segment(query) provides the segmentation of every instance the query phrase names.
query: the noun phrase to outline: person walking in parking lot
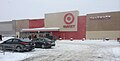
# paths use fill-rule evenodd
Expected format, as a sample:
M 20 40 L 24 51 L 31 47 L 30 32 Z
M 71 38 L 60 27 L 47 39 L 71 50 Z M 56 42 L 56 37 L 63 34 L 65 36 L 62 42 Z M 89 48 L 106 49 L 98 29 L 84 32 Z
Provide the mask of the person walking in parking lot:
M 2 35 L 0 35 L 0 41 L 2 41 Z
M 30 35 L 28 37 L 30 41 L 32 38 L 32 36 Z

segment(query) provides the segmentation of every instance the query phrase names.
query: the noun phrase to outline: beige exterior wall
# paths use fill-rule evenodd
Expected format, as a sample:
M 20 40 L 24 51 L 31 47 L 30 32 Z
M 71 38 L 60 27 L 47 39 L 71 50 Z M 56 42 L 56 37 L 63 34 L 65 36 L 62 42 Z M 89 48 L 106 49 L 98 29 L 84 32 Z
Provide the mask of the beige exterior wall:
M 87 39 L 99 39 L 108 38 L 113 39 L 120 38 L 120 31 L 88 31 L 86 32 L 87 36 L 86 34 Z
M 86 30 L 86 37 L 87 39 L 94 38 L 108 38 L 115 39 L 120 38 L 120 11 L 116 11 L 118 12 L 111 12 L 103 13 L 89 14 L 87 15 Z
M 16 32 L 16 35 L 19 39 L 20 35 L 20 32 Z
M 22 28 L 23 29 L 29 28 L 29 20 L 16 20 L 16 32 L 20 32 Z
M 118 31 L 119 30 L 120 32 L 120 11 L 116 12 L 113 12 L 103 13 L 89 14 L 87 16 L 86 29 L 88 31 L 115 31 L 113 30 Z M 109 15 L 110 17 L 111 18 L 108 17 Z M 101 17 L 103 18 L 98 18 Z M 106 18 L 106 16 L 107 16 L 107 17 Z
M 77 21 L 78 21 L 78 18 L 77 18 L 79 14 L 79 12 L 77 11 L 60 12 L 60 13 L 49 13 L 49 14 L 45 14 L 45 27 L 59 27 L 60 28 L 60 31 L 77 31 Z M 67 17 L 70 17 L 71 19 L 70 21 L 72 21 L 73 18 L 75 19 L 73 21 L 72 23 L 68 24 L 65 23 L 64 19 L 67 20 Z M 74 16 L 73 17 L 67 13 L 71 13 Z M 65 16 L 66 16 L 66 19 L 65 19 Z M 69 21 L 67 21 L 69 23 Z M 68 15 L 67 14 L 68 14 Z M 67 16 L 66 15 L 67 15 Z

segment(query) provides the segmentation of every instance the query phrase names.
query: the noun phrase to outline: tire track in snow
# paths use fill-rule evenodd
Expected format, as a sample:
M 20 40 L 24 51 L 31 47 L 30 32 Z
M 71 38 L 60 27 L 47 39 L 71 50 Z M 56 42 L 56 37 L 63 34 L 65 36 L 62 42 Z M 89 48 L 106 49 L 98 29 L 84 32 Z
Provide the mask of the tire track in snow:
M 112 50 L 111 48 L 117 47 L 118 46 L 108 45 L 107 46 L 105 45 L 89 44 L 74 43 L 63 43 L 63 41 L 60 45 L 59 43 L 56 48 L 52 50 L 44 50 L 45 53 L 43 53 L 40 55 L 33 57 L 31 58 L 33 59 L 28 58 L 28 60 L 23 60 L 26 61 L 120 61 L 119 56 L 115 57 L 117 56 L 113 56 L 115 55 L 111 52 Z

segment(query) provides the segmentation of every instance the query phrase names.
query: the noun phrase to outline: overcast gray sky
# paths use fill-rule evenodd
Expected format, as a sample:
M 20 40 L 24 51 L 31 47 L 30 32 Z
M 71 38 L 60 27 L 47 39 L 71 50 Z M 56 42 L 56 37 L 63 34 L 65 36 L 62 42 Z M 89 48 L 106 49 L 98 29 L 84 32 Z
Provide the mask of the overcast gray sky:
M 36 19 L 40 18 L 44 18 L 44 14 L 47 13 L 63 12 L 66 11 L 77 10 L 79 11 L 79 15 L 85 15 L 91 13 L 107 12 L 116 11 L 120 11 L 120 0 L 0 0 L 0 21 L 8 20 L 12 20 L 17 19 L 15 20 L 24 19 L 36 18 Z

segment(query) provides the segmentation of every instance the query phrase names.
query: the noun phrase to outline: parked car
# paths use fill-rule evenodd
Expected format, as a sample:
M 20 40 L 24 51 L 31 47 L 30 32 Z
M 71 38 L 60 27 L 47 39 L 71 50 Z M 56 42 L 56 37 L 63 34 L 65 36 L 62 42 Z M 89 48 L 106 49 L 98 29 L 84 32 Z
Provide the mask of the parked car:
M 30 51 L 34 49 L 35 48 L 35 44 L 30 40 L 28 39 L 24 39 L 20 38 L 22 39 L 12 38 L 7 40 L 3 42 L 2 42 L 0 46 L 4 47 L 4 49 L 9 50 L 7 49 L 18 51 L 18 52 L 23 51 Z
M 52 48 L 50 47 L 55 46 L 55 41 L 51 40 L 47 38 L 36 38 L 32 40 L 35 44 L 35 47 L 38 48 L 38 47 L 43 48 Z

